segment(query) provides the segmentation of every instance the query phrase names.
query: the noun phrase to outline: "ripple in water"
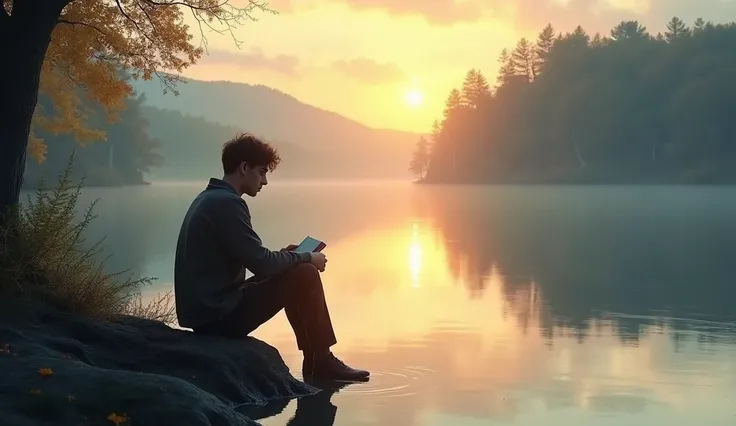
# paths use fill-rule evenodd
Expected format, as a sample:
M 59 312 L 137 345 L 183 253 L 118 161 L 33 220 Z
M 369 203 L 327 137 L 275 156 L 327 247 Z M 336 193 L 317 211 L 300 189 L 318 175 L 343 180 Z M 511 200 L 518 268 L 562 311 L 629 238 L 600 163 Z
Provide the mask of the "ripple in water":
M 341 390 L 340 394 L 381 397 L 398 397 L 415 395 L 424 387 L 428 385 L 431 381 L 426 378 L 435 371 L 424 367 L 414 366 L 409 366 L 397 371 L 372 371 L 369 382 L 352 384 Z

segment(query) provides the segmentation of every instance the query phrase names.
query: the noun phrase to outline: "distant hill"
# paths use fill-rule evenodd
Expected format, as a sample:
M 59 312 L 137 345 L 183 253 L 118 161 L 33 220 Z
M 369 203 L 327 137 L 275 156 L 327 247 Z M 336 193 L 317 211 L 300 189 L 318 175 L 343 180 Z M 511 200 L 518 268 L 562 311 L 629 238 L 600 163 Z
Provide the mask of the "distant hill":
M 161 83 L 155 79 L 147 82 L 137 81 L 134 87 L 138 93 L 146 93 L 152 136 L 161 139 L 168 147 L 170 139 L 179 139 L 183 133 L 190 133 L 186 137 L 196 137 L 189 132 L 196 131 L 199 139 L 206 144 L 210 141 L 217 146 L 213 152 L 209 146 L 206 152 L 190 153 L 199 161 L 218 161 L 219 145 L 238 131 L 247 131 L 265 138 L 280 147 L 284 160 L 282 173 L 300 177 L 381 178 L 408 177 L 407 167 L 412 150 L 419 135 L 407 132 L 371 128 L 335 113 L 306 104 L 289 95 L 265 86 L 226 82 L 208 82 L 189 79 L 177 86 L 179 96 L 162 93 Z M 187 126 L 187 132 L 179 132 L 156 121 L 167 119 L 161 110 L 178 111 L 203 127 L 197 131 Z M 176 152 L 175 148 L 165 148 L 163 154 L 167 164 L 155 173 L 166 175 L 170 165 L 179 166 L 190 155 L 188 143 L 184 152 Z M 287 169 L 287 164 L 299 161 L 299 167 L 292 163 Z M 210 155 L 212 160 L 205 160 L 204 155 Z
M 211 122 L 201 117 L 190 116 L 174 110 L 164 110 L 149 106 L 143 106 L 142 111 L 149 123 L 148 134 L 161 142 L 158 151 L 164 159 L 162 165 L 151 170 L 146 178 L 156 180 L 174 180 L 203 179 L 221 174 L 220 151 L 223 142 L 233 137 L 240 129 L 234 126 L 228 126 Z M 272 141 L 273 145 L 277 147 L 283 161 L 278 170 L 279 177 L 319 177 L 322 172 L 322 160 L 313 153 L 300 146 L 286 142 Z

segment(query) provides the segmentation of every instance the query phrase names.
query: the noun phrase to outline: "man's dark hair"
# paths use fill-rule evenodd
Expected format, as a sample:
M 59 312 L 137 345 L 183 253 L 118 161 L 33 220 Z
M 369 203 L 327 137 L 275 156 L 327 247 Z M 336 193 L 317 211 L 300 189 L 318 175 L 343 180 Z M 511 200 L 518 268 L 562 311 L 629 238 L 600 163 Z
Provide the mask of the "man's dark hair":
M 280 158 L 278 154 L 277 149 L 253 135 L 248 133 L 239 133 L 232 139 L 226 142 L 223 146 L 221 159 L 224 173 L 229 174 L 236 171 L 240 163 L 245 162 L 251 167 L 266 166 L 269 171 L 273 171 L 280 162 Z

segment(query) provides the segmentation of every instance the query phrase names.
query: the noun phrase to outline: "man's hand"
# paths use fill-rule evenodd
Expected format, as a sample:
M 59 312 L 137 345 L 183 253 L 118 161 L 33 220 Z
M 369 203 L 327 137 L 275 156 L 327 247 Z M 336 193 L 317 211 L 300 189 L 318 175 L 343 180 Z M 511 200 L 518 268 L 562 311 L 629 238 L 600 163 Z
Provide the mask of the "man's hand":
M 279 250 L 282 251 L 291 251 L 297 248 L 299 246 L 294 244 L 289 244 L 288 246 L 281 249 Z
M 318 252 L 312 252 L 311 255 L 311 264 L 315 266 L 320 272 L 324 272 L 326 266 L 327 260 L 327 259 L 324 253 Z

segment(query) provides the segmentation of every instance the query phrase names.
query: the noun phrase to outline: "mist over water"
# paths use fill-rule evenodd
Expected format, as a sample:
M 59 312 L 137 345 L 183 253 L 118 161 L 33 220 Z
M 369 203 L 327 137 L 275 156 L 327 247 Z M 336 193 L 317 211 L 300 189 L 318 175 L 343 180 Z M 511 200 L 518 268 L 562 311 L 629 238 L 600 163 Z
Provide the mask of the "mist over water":
M 277 249 L 309 235 L 326 241 L 329 265 L 322 277 L 339 341 L 333 350 L 350 364 L 373 370 L 371 382 L 346 386 L 330 399 L 313 401 L 296 416 L 310 425 L 328 424 L 334 404 L 336 425 L 465 425 L 508 424 L 541 425 L 731 425 L 736 419 L 736 317 L 734 275 L 736 188 L 670 187 L 419 186 L 401 182 L 273 182 L 255 199 L 246 198 L 253 215 L 253 224 L 269 248 Z M 147 294 L 171 290 L 176 236 L 188 204 L 206 182 L 155 183 L 149 187 L 85 188 L 82 203 L 101 197 L 89 239 L 106 235 L 113 269 L 129 268 L 140 275 L 159 277 Z M 300 356 L 283 313 L 253 334 L 278 348 L 296 376 L 300 376 Z M 266 413 L 265 425 L 286 425 L 296 413 L 297 400 Z

